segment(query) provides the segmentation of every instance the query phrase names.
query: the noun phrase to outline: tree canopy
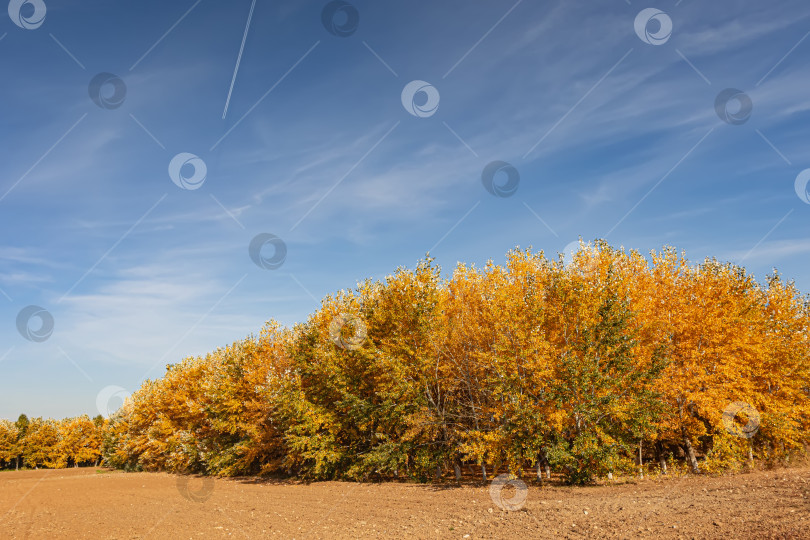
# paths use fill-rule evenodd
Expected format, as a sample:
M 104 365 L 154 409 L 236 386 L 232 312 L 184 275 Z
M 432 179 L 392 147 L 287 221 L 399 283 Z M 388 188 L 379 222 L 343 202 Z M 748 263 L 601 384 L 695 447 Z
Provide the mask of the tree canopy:
M 58 421 L 0 422 L 0 463 L 11 467 L 20 456 L 26 465 L 55 467 L 94 462 L 103 451 L 105 463 L 120 468 L 229 475 L 284 473 L 312 479 L 412 478 L 421 481 L 473 464 L 485 474 L 504 468 L 518 475 L 543 463 L 572 483 L 585 483 L 610 472 L 631 471 L 644 459 L 665 465 L 680 460 L 694 471 L 718 472 L 739 467 L 751 459 L 776 460 L 803 452 L 810 432 L 810 301 L 776 273 L 760 284 L 741 267 L 710 259 L 696 266 L 671 247 L 646 257 L 598 242 L 581 248 L 571 261 L 547 259 L 543 253 L 517 249 L 508 254 L 504 265 L 488 264 L 482 269 L 460 263 L 447 278 L 428 256 L 413 269 L 401 268 L 381 281 L 367 281 L 325 298 L 308 320 L 289 329 L 271 321 L 258 333 L 201 357 L 190 357 L 168 367 L 162 379 L 146 381 L 116 414 L 99 426 L 85 417 Z

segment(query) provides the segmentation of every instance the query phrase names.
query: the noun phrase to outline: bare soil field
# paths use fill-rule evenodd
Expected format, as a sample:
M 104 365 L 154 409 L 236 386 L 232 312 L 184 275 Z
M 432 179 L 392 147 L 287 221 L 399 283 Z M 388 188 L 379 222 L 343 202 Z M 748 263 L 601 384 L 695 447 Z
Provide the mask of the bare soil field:
M 651 478 L 633 483 L 579 488 L 529 486 L 525 503 L 519 511 L 503 511 L 490 499 L 489 486 L 482 483 L 433 485 L 324 482 L 310 484 L 250 479 L 203 479 L 158 473 L 127 473 L 92 468 L 0 472 L 0 538 L 104 538 L 125 539 L 164 538 L 436 538 L 810 538 L 810 467 L 805 466 L 720 477 L 697 477 Z

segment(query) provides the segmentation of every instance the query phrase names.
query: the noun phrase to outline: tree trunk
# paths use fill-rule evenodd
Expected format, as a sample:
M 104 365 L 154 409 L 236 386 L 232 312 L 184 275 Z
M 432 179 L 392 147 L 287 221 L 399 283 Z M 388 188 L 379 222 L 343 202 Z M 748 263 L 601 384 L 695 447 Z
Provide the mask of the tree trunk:
M 15 470 L 19 470 L 20 459 L 18 455 L 16 458 L 16 461 Z
M 458 463 L 454 463 L 454 469 L 456 481 L 461 481 L 462 477 L 462 473 L 460 465 Z
M 546 478 L 550 479 L 551 476 L 550 471 L 550 464 L 546 454 L 545 449 L 541 449 L 538 457 L 537 470 L 538 477 L 542 482 L 541 464 L 544 468 L 546 473 Z
M 541 466 L 541 462 L 538 458 L 536 465 L 536 473 L 537 477 L 541 484 L 542 484 L 543 480 L 542 470 Z
M 661 441 L 657 441 L 654 446 L 657 461 L 659 462 L 659 465 L 663 474 L 667 475 L 667 466 L 665 454 L 664 450 L 663 445 Z
M 642 439 L 639 440 L 638 452 L 638 456 L 639 468 L 640 478 L 642 479 L 644 478 L 643 467 L 642 445 Z
M 753 467 L 754 458 L 753 457 L 753 444 L 752 441 L 749 445 L 748 453 L 749 461 Z
M 435 476 L 436 480 L 440 480 L 442 476 L 442 469 L 441 465 L 437 465 L 436 468 Z
M 487 481 L 487 475 L 485 463 L 481 465 L 482 476 L 484 481 Z
M 684 436 L 684 444 L 686 451 L 687 456 L 693 473 L 698 475 L 700 472 L 696 456 L 692 445 L 690 440 L 689 440 L 688 436 Z

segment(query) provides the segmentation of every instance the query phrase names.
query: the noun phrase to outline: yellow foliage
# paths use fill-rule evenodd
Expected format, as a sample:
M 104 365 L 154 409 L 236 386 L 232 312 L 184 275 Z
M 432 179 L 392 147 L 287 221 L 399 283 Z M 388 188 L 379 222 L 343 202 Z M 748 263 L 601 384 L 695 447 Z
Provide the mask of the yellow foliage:
M 102 444 L 106 463 L 132 469 L 206 472 L 227 475 L 280 472 L 317 478 L 409 476 L 423 481 L 464 462 L 508 468 L 517 474 L 539 463 L 549 465 L 576 483 L 633 466 L 640 445 L 644 461 L 659 463 L 681 455 L 690 469 L 716 473 L 740 467 L 752 455 L 769 461 L 802 452 L 810 427 L 810 303 L 792 284 L 775 275 L 760 284 L 738 266 L 707 260 L 696 266 L 670 247 L 646 257 L 598 242 L 581 248 L 571 261 L 549 259 L 541 252 L 515 249 L 501 266 L 491 262 L 480 268 L 459 263 L 446 279 L 429 257 L 417 266 L 327 297 L 306 322 L 287 330 L 271 322 L 259 333 L 198 358 L 187 358 L 169 367 L 161 380 L 147 381 L 101 429 L 84 416 L 56 423 L 35 418 L 22 439 L 15 423 L 0 423 L 0 461 L 7 467 L 21 454 L 29 466 L 63 466 L 96 461 Z M 742 430 L 727 430 L 729 404 L 745 403 L 758 417 Z

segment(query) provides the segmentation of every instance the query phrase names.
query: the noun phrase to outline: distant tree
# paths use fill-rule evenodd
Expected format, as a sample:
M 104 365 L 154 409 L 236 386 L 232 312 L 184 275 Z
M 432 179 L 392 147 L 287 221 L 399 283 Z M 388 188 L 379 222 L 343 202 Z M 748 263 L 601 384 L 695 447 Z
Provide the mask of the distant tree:
M 39 468 L 40 466 L 52 468 L 58 466 L 58 456 L 59 430 L 56 422 L 50 419 L 34 418 L 30 422 L 22 441 L 22 456 L 25 465 L 31 468 Z
M 18 447 L 19 433 L 16 423 L 6 420 L 0 420 L 0 467 L 9 467 L 12 462 L 16 462 L 19 455 Z
M 54 467 L 61 468 L 71 466 L 78 467 L 82 464 L 88 464 L 95 463 L 101 455 L 101 446 L 102 436 L 94 423 L 90 420 L 88 416 L 84 416 L 62 420 L 58 425 L 58 433 L 59 439 L 56 445 Z
M 26 414 L 20 414 L 15 424 L 17 429 L 17 453 L 15 461 L 15 470 L 19 470 L 22 458 L 23 448 L 23 441 L 27 433 L 30 422 Z

